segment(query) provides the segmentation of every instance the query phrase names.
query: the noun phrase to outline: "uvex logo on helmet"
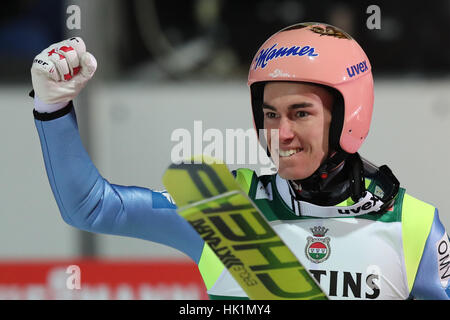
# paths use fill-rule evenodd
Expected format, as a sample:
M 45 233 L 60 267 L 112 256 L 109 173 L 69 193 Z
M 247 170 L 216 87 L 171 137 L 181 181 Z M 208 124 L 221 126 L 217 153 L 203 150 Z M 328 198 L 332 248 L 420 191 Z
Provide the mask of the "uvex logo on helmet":
M 265 68 L 268 62 L 274 59 L 277 59 L 282 57 L 286 57 L 291 55 L 303 56 L 305 55 L 310 56 L 318 56 L 318 53 L 315 53 L 315 48 L 310 46 L 306 45 L 302 47 L 302 46 L 281 47 L 277 48 L 277 43 L 272 46 L 272 47 L 261 50 L 257 55 L 254 64 L 254 69 L 255 71 L 258 67 Z
M 347 72 L 350 77 L 352 77 L 361 73 L 363 73 L 369 69 L 365 60 L 357 64 L 347 67 Z

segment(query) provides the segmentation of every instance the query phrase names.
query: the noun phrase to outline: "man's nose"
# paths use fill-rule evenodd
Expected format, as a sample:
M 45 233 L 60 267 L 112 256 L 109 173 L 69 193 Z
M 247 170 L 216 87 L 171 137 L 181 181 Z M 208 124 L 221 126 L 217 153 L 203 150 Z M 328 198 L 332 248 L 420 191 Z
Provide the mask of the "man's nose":
M 286 118 L 282 118 L 280 121 L 279 132 L 279 137 L 280 141 L 288 141 L 293 139 L 294 137 L 294 132 L 292 128 L 292 121 Z

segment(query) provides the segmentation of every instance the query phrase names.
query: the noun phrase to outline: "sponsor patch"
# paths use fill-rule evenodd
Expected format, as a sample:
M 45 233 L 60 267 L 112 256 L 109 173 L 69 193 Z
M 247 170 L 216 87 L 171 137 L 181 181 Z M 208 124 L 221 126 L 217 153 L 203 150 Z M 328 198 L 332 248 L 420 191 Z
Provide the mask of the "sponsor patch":
M 254 64 L 254 71 L 259 67 L 262 69 L 266 67 L 268 63 L 272 60 L 290 56 L 300 56 L 298 57 L 305 56 L 318 56 L 318 52 L 315 52 L 315 48 L 308 45 L 300 46 L 301 45 L 296 46 L 296 45 L 288 47 L 277 47 L 279 44 L 275 44 L 270 47 L 262 49 L 261 50 L 255 59 Z
M 367 194 L 365 198 L 360 202 L 364 202 L 363 204 L 356 206 L 358 204 L 351 206 L 353 207 L 339 208 L 339 206 L 337 210 L 340 215 L 358 215 L 365 214 L 370 212 L 379 210 L 379 209 L 383 203 L 380 199 L 373 195 L 371 197 L 369 192 L 367 192 Z M 369 195 L 368 201 L 365 201 Z
M 437 260 L 438 272 L 441 284 L 443 288 L 447 288 L 449 283 L 450 277 L 450 260 L 449 256 L 450 254 L 449 241 L 447 233 L 444 233 L 443 237 L 436 243 L 437 255 Z

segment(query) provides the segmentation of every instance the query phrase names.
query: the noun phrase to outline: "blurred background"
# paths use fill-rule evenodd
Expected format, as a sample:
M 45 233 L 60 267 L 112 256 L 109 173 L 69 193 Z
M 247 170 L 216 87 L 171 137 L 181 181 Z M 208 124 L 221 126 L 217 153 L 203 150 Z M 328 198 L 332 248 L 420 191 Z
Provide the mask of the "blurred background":
M 438 207 L 444 226 L 450 228 L 450 205 L 447 194 L 450 126 L 450 41 L 447 33 L 450 28 L 450 1 L 437 0 L 428 5 L 422 2 L 378 1 L 325 1 L 273 0 L 245 1 L 206 0 L 171 1 L 167 0 L 97 0 L 93 1 L 18 0 L 3 2 L 0 14 L 0 140 L 1 144 L 0 197 L 2 201 L 0 231 L 0 299 L 206 299 L 197 268 L 186 256 L 168 247 L 136 239 L 86 233 L 66 225 L 61 218 L 48 183 L 32 114 L 30 67 L 33 57 L 51 44 L 72 36 L 81 36 L 99 64 L 96 75 L 75 102 L 80 130 L 84 145 L 102 175 L 115 184 L 143 186 L 162 191 L 161 177 L 171 160 L 171 133 L 178 128 L 193 130 L 195 120 L 202 120 L 203 129 L 252 128 L 249 93 L 246 84 L 249 65 L 257 49 L 267 37 L 285 26 L 303 21 L 321 21 L 343 28 L 359 42 L 371 60 L 375 81 L 375 106 L 371 132 L 359 154 L 378 165 L 388 164 L 410 194 Z M 81 266 L 83 290 L 67 290 L 68 265 Z M 367 23 L 373 12 L 367 12 L 367 7 L 376 4 L 380 10 L 380 29 L 369 29 Z M 230 164 L 231 169 L 248 165 Z

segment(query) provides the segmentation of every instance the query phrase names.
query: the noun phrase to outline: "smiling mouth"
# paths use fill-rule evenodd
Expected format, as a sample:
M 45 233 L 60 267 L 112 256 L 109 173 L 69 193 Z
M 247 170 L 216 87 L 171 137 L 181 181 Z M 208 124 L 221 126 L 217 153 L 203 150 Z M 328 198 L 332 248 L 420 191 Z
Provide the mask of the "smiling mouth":
M 296 149 L 283 150 L 279 150 L 279 153 L 280 157 L 289 157 L 297 153 L 302 151 L 304 149 L 300 148 L 296 148 Z

